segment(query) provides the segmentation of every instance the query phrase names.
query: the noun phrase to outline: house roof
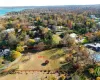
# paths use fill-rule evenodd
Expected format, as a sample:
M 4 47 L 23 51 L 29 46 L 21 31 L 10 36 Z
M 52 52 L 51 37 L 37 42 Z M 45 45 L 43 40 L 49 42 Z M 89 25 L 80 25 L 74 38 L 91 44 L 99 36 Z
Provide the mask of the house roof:
M 7 29 L 3 31 L 5 32 L 9 32 L 7 33 L 15 31 L 14 28 L 10 28 L 12 29 Z
M 77 37 L 77 34 L 73 33 L 72 34 L 71 32 L 70 37 L 75 38 Z
M 88 43 L 90 44 L 85 44 L 85 46 L 89 46 L 96 47 L 100 47 L 100 43 Z
M 87 36 L 87 37 L 93 35 L 91 34 L 94 34 L 89 32 L 84 35 Z

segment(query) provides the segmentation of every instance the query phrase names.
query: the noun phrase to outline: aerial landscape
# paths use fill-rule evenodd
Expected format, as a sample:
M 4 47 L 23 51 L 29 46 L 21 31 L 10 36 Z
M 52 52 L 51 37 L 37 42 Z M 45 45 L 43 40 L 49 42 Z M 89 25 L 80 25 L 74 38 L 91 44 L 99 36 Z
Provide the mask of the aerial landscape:
M 49 6 L 51 5 L 45 6 L 41 5 L 37 6 L 25 6 L 1 6 L 0 9 L 0 80 L 100 80 L 100 4 L 78 5 L 67 5 L 63 4 L 65 5 L 57 5 Z

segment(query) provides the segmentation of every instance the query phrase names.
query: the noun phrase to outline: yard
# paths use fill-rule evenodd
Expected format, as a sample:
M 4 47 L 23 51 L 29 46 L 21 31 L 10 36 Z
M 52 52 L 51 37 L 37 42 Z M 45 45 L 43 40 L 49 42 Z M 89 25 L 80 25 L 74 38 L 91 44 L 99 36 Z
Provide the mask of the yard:
M 47 74 L 43 72 L 39 72 L 42 70 L 53 70 L 57 69 L 61 66 L 59 58 L 60 59 L 63 55 L 64 57 L 63 52 L 63 50 L 61 49 L 50 49 L 52 50 L 47 50 L 40 52 L 39 52 L 35 54 L 31 53 L 27 54 L 29 55 L 23 56 L 23 58 L 19 64 L 17 64 L 19 67 L 19 69 L 17 69 L 22 71 L 21 74 L 9 74 L 5 76 L 2 76 L 0 79 L 1 80 L 7 80 L 5 79 L 10 80 L 24 80 L 22 79 L 26 80 L 30 80 L 34 79 L 35 80 L 35 78 L 36 80 L 40 80 L 42 79 L 41 78 L 45 77 L 44 78 L 47 76 L 48 77 L 53 76 L 57 77 L 59 75 L 54 73 L 55 74 Z M 36 72 L 31 73 L 33 72 L 26 72 L 28 71 L 24 72 L 26 70 L 39 70 Z M 46 61 L 44 60 L 48 60 L 50 62 L 48 64 L 44 66 L 42 64 Z M 37 78 L 37 76 L 39 76 L 39 77 L 40 78 L 36 79 Z M 42 80 L 45 80 L 43 78 Z M 37 74 L 38 74 L 38 75 L 34 75 Z M 25 74 L 26 73 L 28 74 Z

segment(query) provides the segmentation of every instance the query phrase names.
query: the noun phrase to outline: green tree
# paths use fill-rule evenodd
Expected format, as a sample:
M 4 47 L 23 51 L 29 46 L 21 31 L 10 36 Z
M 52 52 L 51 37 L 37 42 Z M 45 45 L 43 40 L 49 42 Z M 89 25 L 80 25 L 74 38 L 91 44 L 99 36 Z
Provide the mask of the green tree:
M 61 39 L 59 36 L 59 35 L 54 34 L 52 37 L 52 45 L 58 45 L 60 43 Z

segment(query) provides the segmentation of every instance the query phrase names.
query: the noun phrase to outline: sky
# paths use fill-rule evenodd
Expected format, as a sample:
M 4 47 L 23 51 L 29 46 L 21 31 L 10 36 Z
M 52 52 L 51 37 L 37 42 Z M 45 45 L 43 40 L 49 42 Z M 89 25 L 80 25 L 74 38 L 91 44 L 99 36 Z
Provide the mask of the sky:
M 5 6 L 47 6 L 60 5 L 82 5 L 95 4 L 100 4 L 100 0 L 0 0 L 0 7 Z

